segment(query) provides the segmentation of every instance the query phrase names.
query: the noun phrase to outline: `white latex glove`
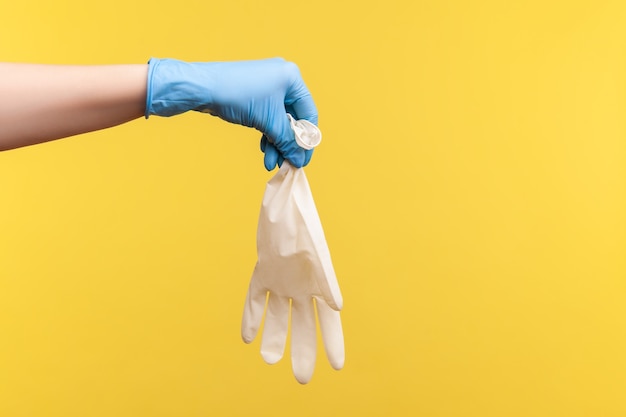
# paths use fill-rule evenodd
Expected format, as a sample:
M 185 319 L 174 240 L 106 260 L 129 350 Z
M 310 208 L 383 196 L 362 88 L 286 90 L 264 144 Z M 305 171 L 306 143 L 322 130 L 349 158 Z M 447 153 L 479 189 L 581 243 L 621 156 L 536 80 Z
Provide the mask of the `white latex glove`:
M 297 380 L 304 384 L 311 380 L 316 360 L 316 309 L 327 357 L 332 367 L 338 370 L 343 367 L 345 358 L 343 333 L 339 311 L 343 303 L 341 294 L 322 227 L 304 171 L 295 168 L 285 161 L 279 171 L 267 184 L 260 215 L 257 236 L 258 261 L 252 276 L 245 304 L 242 325 L 242 338 L 247 343 L 253 342 L 265 312 L 265 320 L 261 348 L 262 357 L 269 364 L 277 363 L 283 356 L 287 337 L 289 318 L 291 314 L 291 355 L 293 372 Z M 313 124 L 292 120 L 292 126 L 303 146 L 315 146 L 321 138 L 319 131 Z

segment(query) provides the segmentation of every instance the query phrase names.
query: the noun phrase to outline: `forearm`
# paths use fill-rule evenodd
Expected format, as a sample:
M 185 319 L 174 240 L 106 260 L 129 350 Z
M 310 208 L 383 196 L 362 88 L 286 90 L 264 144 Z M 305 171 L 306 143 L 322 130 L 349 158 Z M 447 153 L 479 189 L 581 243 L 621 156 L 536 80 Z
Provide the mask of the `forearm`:
M 7 150 L 115 126 L 143 116 L 145 110 L 147 65 L 70 66 L 0 63 L 0 150 Z

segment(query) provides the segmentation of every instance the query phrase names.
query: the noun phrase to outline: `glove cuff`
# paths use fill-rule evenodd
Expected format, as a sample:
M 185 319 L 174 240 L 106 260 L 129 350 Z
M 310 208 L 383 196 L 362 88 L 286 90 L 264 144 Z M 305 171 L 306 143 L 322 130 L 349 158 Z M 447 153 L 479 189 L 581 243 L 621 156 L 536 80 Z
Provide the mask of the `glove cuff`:
M 152 88 L 153 74 L 156 68 L 159 64 L 160 60 L 156 58 L 151 58 L 148 62 L 148 75 L 147 80 L 145 113 L 144 115 L 147 120 L 150 115 L 155 113 L 152 113 Z
M 151 115 L 163 116 L 167 117 L 183 113 L 190 110 L 203 111 L 207 113 L 211 97 L 210 88 L 210 80 L 206 73 L 206 69 L 201 64 L 184 62 L 180 60 L 151 58 L 148 63 L 148 72 L 145 117 L 147 118 Z

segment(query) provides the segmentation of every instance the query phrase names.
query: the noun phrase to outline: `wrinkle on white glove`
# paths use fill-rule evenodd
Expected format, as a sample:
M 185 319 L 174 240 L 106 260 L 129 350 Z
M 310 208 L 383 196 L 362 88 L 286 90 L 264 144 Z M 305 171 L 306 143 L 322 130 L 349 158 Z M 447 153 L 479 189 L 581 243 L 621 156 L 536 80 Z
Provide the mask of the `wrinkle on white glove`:
M 271 365 L 283 358 L 291 316 L 291 355 L 293 372 L 298 382 L 306 384 L 312 377 L 316 360 L 316 311 L 327 356 L 332 367 L 337 370 L 343 368 L 345 357 L 343 333 L 339 310 L 343 307 L 343 301 L 320 220 L 304 170 L 295 168 L 286 161 L 278 172 L 267 184 L 258 224 L 257 241 L 258 260 L 253 273 L 245 303 L 242 324 L 242 339 L 249 344 L 255 338 L 265 313 L 265 319 L 261 347 L 262 358 Z M 315 130 L 320 131 L 315 125 L 291 121 L 296 124 L 295 133 L 308 143 L 319 143 L 320 136 L 316 137 Z

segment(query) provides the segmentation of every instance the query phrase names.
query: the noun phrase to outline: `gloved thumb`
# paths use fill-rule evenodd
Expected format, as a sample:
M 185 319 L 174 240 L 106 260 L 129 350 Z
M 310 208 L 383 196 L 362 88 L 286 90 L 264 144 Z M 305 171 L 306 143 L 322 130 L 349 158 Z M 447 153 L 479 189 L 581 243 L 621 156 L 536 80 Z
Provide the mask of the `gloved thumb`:
M 300 168 L 304 166 L 307 158 L 305 154 L 305 149 L 301 148 L 296 141 L 294 132 L 291 126 L 289 115 L 283 110 L 278 113 L 283 115 L 278 117 L 270 127 L 269 131 L 265 132 L 265 135 L 270 143 L 271 143 L 275 146 L 279 153 L 295 167 Z

